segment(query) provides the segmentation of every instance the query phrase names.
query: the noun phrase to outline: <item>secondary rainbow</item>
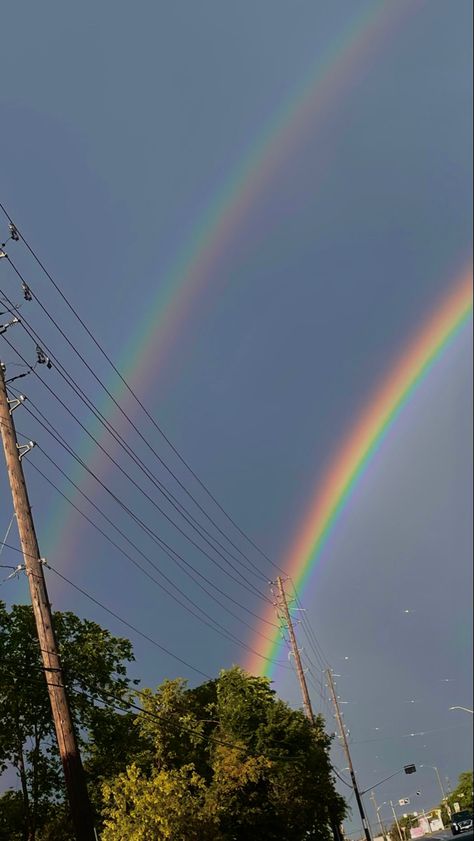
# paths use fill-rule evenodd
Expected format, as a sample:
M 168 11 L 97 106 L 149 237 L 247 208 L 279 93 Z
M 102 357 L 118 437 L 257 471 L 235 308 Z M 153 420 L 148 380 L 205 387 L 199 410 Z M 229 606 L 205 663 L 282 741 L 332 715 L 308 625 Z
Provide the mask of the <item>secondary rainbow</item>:
M 441 355 L 467 323 L 472 314 L 472 267 L 461 277 L 409 345 L 376 392 L 337 452 L 327 471 L 318 483 L 309 508 L 297 531 L 296 537 L 282 564 L 291 578 L 297 593 L 301 596 L 320 559 L 329 536 L 337 523 L 339 516 L 348 503 L 367 466 L 419 384 L 426 376 Z M 253 641 L 253 647 L 270 661 L 277 661 L 284 643 L 278 630 L 271 642 L 262 646 L 260 636 Z M 272 676 L 276 666 L 252 655 L 245 667 L 251 672 Z M 274 622 L 274 607 L 270 604 L 264 618 Z
M 318 56 L 303 82 L 282 104 L 262 128 L 255 142 L 208 204 L 175 260 L 157 279 L 158 291 L 117 366 L 138 393 L 144 393 L 144 383 L 156 382 L 158 374 L 165 368 L 169 352 L 179 337 L 183 323 L 192 309 L 197 306 L 200 292 L 216 275 L 216 268 L 224 262 L 226 248 L 251 207 L 315 120 L 322 115 L 329 104 L 334 108 L 350 90 L 354 75 L 374 59 L 376 52 L 414 6 L 409 3 L 384 3 L 377 0 L 364 5 L 356 18 L 348 18 L 345 29 L 336 40 L 329 44 L 326 53 Z M 73 548 L 77 534 L 78 522 L 75 513 L 61 501 L 50 513 L 44 535 L 45 549 L 52 558 L 60 549 L 63 557 Z M 103 476 L 108 466 L 107 460 L 83 436 L 80 452 L 82 459 Z M 108 388 L 130 413 L 137 410 L 120 381 L 113 379 Z M 107 401 L 99 408 L 115 426 L 123 427 L 123 420 L 117 410 Z M 110 449 L 113 445 L 94 421 L 89 429 Z M 72 478 L 85 490 L 90 483 L 78 468 Z

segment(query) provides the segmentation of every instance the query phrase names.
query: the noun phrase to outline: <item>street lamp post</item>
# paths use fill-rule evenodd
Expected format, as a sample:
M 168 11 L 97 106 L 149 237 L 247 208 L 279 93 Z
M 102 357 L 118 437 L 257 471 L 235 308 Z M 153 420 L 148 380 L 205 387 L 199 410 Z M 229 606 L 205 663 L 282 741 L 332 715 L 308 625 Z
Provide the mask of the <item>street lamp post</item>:
M 430 768 L 435 771 L 440 788 L 442 795 L 442 799 L 445 804 L 447 812 L 449 817 L 451 817 L 451 811 L 445 790 L 443 786 L 439 770 L 436 766 L 422 764 L 420 767 L 426 767 Z
M 380 829 L 382 838 L 385 839 L 386 837 L 386 832 L 380 814 L 380 810 L 384 805 L 388 804 L 385 802 L 378 806 L 376 800 L 375 793 L 376 792 L 372 791 L 370 796 L 375 810 L 377 820 L 379 824 Z
M 465 711 L 471 714 L 474 714 L 474 710 L 467 708 L 463 706 L 452 706 L 448 709 L 453 710 L 460 710 Z

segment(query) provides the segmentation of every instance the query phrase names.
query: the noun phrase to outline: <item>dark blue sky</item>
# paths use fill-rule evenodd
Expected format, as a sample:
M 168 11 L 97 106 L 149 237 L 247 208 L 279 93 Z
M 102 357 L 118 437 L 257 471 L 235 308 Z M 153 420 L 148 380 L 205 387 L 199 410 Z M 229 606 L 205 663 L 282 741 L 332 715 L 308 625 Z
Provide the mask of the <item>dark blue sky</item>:
M 281 563 L 321 472 L 372 391 L 471 256 L 471 2 L 411 3 L 381 44 L 372 44 L 335 100 L 313 117 L 234 230 L 162 365 L 137 384 L 141 398 L 216 497 L 267 553 Z M 182 252 L 213 199 L 283 103 L 299 91 L 309 69 L 354 19 L 390 3 L 335 2 L 191 2 L 126 4 L 120 0 L 74 7 L 47 1 L 3 10 L 0 101 L 1 199 L 111 357 L 121 363 L 174 259 Z M 447 710 L 452 703 L 472 706 L 470 662 L 471 433 L 470 338 L 466 330 L 427 377 L 368 471 L 329 544 L 303 600 L 309 620 L 337 674 L 354 743 L 354 756 L 363 788 L 408 761 L 439 766 L 452 782 L 470 763 L 468 717 Z M 64 558 L 57 546 L 50 562 L 138 627 L 208 674 L 245 659 L 245 650 L 196 621 L 135 570 L 78 517 Z M 106 483 L 208 579 L 246 608 L 260 615 L 263 603 L 190 546 L 118 472 L 90 456 Z M 188 595 L 245 643 L 253 640 L 252 632 L 184 576 L 93 482 L 87 492 Z M 39 296 L 101 378 L 111 383 L 108 367 L 21 245 L 13 257 Z M 34 302 L 22 311 L 81 386 L 102 406 L 100 390 Z M 28 477 L 42 551 L 48 555 L 64 513 L 53 492 L 29 466 Z M 134 638 L 137 660 L 133 672 L 150 685 L 177 674 L 198 678 L 139 638 Z M 32 376 L 21 387 L 76 449 L 84 448 L 84 433 Z M 142 415 L 134 413 L 139 428 L 225 530 L 230 528 Z M 94 618 L 123 635 L 124 628 L 51 575 L 53 604 Z M 18 429 L 35 439 L 70 475 L 80 475 L 54 441 L 27 414 L 15 415 Z M 54 369 L 44 379 L 90 429 L 96 426 Z M 421 771 L 414 788 L 422 788 L 421 808 L 437 799 L 435 772 Z M 294 705 L 300 703 L 293 673 L 280 670 L 275 688 Z M 79 498 L 38 449 L 30 458 L 79 503 Z M 163 482 L 169 478 L 125 425 L 120 430 Z M 155 500 L 156 490 L 116 447 L 114 453 Z M 1 264 L 0 288 L 20 299 L 14 273 Z M 398 778 L 380 789 L 380 801 L 409 795 Z M 27 597 L 23 582 L 9 582 L 0 593 L 8 602 Z M 12 514 L 2 471 L 2 534 Z M 30 360 L 35 350 L 19 327 L 14 343 Z M 327 714 L 316 677 L 313 704 Z M 238 617 L 256 623 L 240 606 L 223 601 Z M 19 361 L 9 349 L 0 348 L 7 362 Z M 335 762 L 346 765 L 335 747 Z

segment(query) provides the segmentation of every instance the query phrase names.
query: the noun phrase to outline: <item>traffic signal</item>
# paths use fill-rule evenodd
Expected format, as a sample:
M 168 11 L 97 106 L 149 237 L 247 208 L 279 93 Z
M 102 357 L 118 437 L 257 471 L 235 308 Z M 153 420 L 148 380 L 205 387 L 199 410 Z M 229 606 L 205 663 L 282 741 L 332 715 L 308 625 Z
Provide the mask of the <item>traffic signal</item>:
M 414 764 L 411 764 L 404 766 L 404 770 L 405 774 L 412 774 L 416 772 L 416 767 Z

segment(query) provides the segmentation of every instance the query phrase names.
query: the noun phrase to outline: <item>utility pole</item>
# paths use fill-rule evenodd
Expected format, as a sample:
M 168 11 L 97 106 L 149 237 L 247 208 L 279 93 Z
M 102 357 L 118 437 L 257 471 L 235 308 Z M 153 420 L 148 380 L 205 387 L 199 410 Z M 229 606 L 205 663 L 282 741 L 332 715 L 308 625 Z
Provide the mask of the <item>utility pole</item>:
M 402 833 L 398 820 L 394 806 L 393 801 L 390 801 L 390 803 L 392 810 L 393 815 L 397 829 L 400 841 L 404 841 L 404 835 L 402 835 Z
M 282 579 L 279 575 L 277 579 L 280 601 L 280 606 L 283 612 L 289 634 L 291 647 L 295 662 L 303 700 L 303 705 L 306 716 L 314 726 L 315 719 L 307 686 L 307 684 L 296 639 L 293 623 L 290 613 Z
M 13 503 L 30 591 L 39 644 L 60 754 L 63 768 L 73 824 L 78 841 L 95 841 L 96 837 L 83 767 L 76 739 L 52 622 L 52 616 L 44 574 L 44 563 L 40 555 L 21 460 L 23 455 L 33 446 L 32 442 L 24 447 L 18 445 L 12 412 L 25 399 L 9 400 L 4 376 L 5 366 L 0 361 L 0 427 Z
M 377 806 L 376 798 L 375 793 L 372 789 L 370 796 L 372 800 L 374 808 L 381 832 L 381 836 L 385 839 L 385 829 L 382 820 L 380 816 L 380 811 L 381 807 Z
M 426 768 L 426 767 L 430 768 L 435 771 L 439 786 L 441 791 L 442 797 L 442 802 L 444 802 L 448 817 L 451 817 L 452 813 L 446 792 L 444 788 L 439 770 L 437 766 L 424 765 L 420 765 L 420 767 Z
M 352 783 L 361 819 L 365 834 L 366 841 L 372 841 L 368 824 L 360 792 L 358 787 L 346 734 L 338 702 L 333 678 L 331 669 L 327 669 L 326 672 L 328 680 L 328 684 L 333 700 L 336 716 L 348 764 Z
M 302 695 L 305 714 L 313 726 L 316 722 L 308 690 L 306 679 L 302 665 L 300 653 L 297 644 L 296 637 L 282 578 L 279 576 L 277 580 L 279 595 L 278 607 L 282 610 L 284 618 L 289 634 L 292 652 L 295 659 L 296 667 Z M 335 820 L 329 816 L 330 823 L 335 841 L 343 841 L 344 837 L 342 829 Z

